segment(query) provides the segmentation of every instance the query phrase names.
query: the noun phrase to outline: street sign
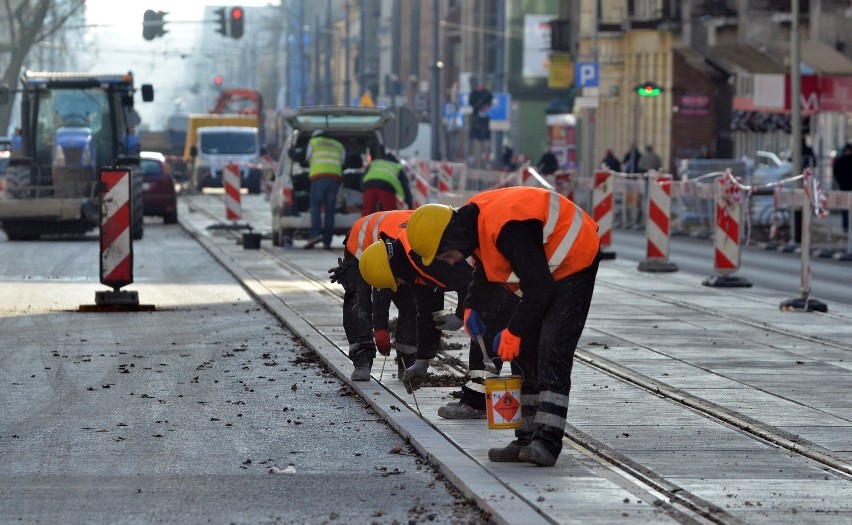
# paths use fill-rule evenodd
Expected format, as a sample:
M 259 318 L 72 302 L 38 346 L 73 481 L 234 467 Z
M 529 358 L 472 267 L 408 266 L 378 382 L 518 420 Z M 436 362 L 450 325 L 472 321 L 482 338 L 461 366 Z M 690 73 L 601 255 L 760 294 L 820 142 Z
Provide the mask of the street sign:
M 494 93 L 491 105 L 487 114 L 492 124 L 496 121 L 504 121 L 508 122 L 510 119 L 511 97 L 509 93 L 502 92 Z M 465 91 L 460 91 L 458 95 L 458 105 L 459 109 L 462 114 L 472 114 L 472 108 L 469 102 L 470 93 Z
M 599 67 L 597 63 L 590 63 L 578 62 L 575 67 L 575 79 L 577 87 L 599 87 Z
M 593 109 L 598 107 L 599 97 L 579 96 L 581 97 L 575 97 L 574 104 L 574 109 Z

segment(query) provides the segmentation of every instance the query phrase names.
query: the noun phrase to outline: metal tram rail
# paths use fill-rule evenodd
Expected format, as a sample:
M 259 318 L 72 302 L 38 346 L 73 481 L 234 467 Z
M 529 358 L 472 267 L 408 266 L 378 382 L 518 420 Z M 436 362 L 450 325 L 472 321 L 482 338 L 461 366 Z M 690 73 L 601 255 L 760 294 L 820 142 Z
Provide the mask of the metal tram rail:
M 578 347 L 575 356 L 577 362 L 607 374 L 644 393 L 687 407 L 697 414 L 717 424 L 728 426 L 756 441 L 785 449 L 790 455 L 816 464 L 821 468 L 847 480 L 852 480 L 852 463 L 835 455 L 829 450 L 775 427 L 681 390 L 596 354 L 587 348 Z M 569 424 L 566 428 L 564 443 L 598 466 L 596 470 L 610 473 L 609 479 L 645 501 L 656 506 L 681 523 L 739 524 L 743 522 L 714 503 L 701 498 Z M 616 288 L 621 292 L 654 299 L 704 314 L 723 318 L 727 321 L 778 332 L 792 338 L 829 345 L 852 353 L 852 345 L 762 323 L 718 309 L 695 305 L 661 293 L 650 293 L 600 281 L 597 285 Z M 343 288 L 318 277 L 286 258 L 286 250 L 262 246 L 261 250 L 272 257 L 281 267 L 300 276 L 310 286 L 342 307 Z M 461 378 L 467 375 L 467 365 L 442 348 L 437 357 L 436 369 Z M 445 300 L 452 305 L 456 304 L 454 294 L 447 294 Z M 380 379 L 374 376 L 375 381 L 382 383 L 392 376 L 388 373 Z M 209 215 L 215 220 L 212 214 L 202 209 L 194 209 Z M 411 408 L 409 400 L 399 399 Z

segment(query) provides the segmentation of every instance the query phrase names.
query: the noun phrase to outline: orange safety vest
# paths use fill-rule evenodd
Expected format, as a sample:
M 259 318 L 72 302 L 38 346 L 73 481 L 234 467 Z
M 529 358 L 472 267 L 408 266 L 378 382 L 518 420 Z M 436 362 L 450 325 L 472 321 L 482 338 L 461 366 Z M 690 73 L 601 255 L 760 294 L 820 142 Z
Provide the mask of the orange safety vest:
M 380 239 L 381 232 L 396 240 L 404 230 L 408 220 L 414 210 L 389 210 L 391 211 L 378 212 L 359 218 L 352 226 L 346 240 L 346 249 L 358 259 L 360 259 L 365 249 Z
M 411 256 L 412 250 L 407 235 L 407 230 L 403 230 L 398 238 L 405 250 L 406 255 L 414 268 L 420 275 L 415 280 L 414 284 L 419 284 L 431 287 L 436 286 L 445 289 L 447 288 L 446 284 L 440 281 L 433 276 L 425 272 L 419 265 L 415 263 Z
M 381 238 L 379 234 L 384 234 L 390 238 L 400 240 L 403 245 L 406 255 L 412 265 L 420 275 L 415 281 L 415 284 L 420 284 L 432 287 L 436 285 L 446 289 L 446 285 L 424 271 L 419 265 L 415 264 L 410 255 L 411 249 L 406 233 L 405 228 L 413 210 L 391 210 L 383 212 L 378 212 L 359 218 L 353 225 L 346 240 L 346 249 L 358 259 L 362 256 L 364 250 Z
M 488 281 L 502 283 L 515 292 L 519 290 L 519 279 L 514 273 L 509 262 L 498 250 L 496 244 L 498 236 L 506 224 L 511 221 L 538 220 L 543 224 L 544 251 L 554 282 L 586 268 L 592 264 L 599 250 L 600 242 L 597 232 L 598 226 L 593 219 L 574 203 L 558 193 L 540 188 L 524 187 L 513 187 L 484 192 L 471 198 L 468 202 L 476 204 L 480 210 L 478 224 L 479 246 L 475 252 L 481 261 Z

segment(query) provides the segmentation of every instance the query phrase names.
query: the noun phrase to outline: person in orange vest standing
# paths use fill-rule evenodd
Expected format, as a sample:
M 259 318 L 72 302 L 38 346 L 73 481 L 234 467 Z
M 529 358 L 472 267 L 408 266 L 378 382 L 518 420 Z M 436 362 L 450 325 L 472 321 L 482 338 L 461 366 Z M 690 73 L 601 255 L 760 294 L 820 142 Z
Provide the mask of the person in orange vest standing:
M 571 200 L 553 191 L 530 187 L 511 187 L 479 193 L 458 209 L 438 204 L 427 204 L 414 211 L 405 229 L 411 246 L 427 266 L 441 260 L 453 264 L 472 256 L 475 262 L 473 280 L 465 303 L 464 328 L 472 338 L 485 333 L 480 313 L 486 307 L 476 288 L 484 282 L 500 283 L 522 296 L 506 328 L 494 338 L 493 345 L 503 362 L 510 362 L 514 373 L 522 376 L 521 397 L 521 426 L 515 430 L 515 439 L 507 446 L 488 450 L 488 458 L 495 462 L 526 462 L 541 466 L 554 466 L 561 451 L 567 415 L 573 357 L 589 311 L 601 254 L 597 223 Z M 411 389 L 417 388 L 427 376 L 429 361 L 418 354 L 415 364 L 405 371 L 402 381 Z
M 456 291 L 460 294 L 459 306 L 463 302 L 471 276 L 472 270 L 469 265 L 433 265 L 427 273 L 422 265 L 417 266 L 418 256 L 412 259 L 403 237 L 405 224 L 413 211 L 407 210 L 394 210 L 371 214 L 356 221 L 346 236 L 344 257 L 338 259 L 338 265 L 329 270 L 331 282 L 339 282 L 344 288 L 343 323 L 349 345 L 349 356 L 355 366 L 351 376 L 352 381 L 369 381 L 372 364 L 377 350 L 384 356 L 390 355 L 389 313 L 391 302 L 397 307 L 398 315 L 394 334 L 400 380 L 403 371 L 414 363 L 419 347 L 428 352 L 436 351 L 440 343 L 440 329 L 455 330 L 461 328 L 461 311 L 435 318 L 432 313 L 442 311 L 445 291 Z
M 335 139 L 326 135 L 322 130 L 315 130 L 312 135 L 306 151 L 306 158 L 309 164 L 309 176 L 310 182 L 309 199 L 311 222 L 310 237 L 305 247 L 309 249 L 322 241 L 325 249 L 330 249 L 334 230 L 336 199 L 342 179 L 343 166 L 346 155 L 345 149 L 342 143 Z
M 413 209 L 413 200 L 408 177 L 403 166 L 392 153 L 384 153 L 381 157 L 371 161 L 367 171 L 362 180 L 361 186 L 363 193 L 363 216 L 371 213 L 399 209 L 398 202 L 404 202 L 408 209 Z

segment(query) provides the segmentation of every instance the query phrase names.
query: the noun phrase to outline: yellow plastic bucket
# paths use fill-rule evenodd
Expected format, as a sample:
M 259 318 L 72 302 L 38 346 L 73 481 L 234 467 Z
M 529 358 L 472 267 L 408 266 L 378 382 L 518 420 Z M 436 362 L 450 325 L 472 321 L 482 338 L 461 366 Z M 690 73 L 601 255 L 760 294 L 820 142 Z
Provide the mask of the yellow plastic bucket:
M 488 425 L 489 429 L 511 429 L 518 428 L 521 423 L 521 376 L 515 375 L 503 376 L 488 377 L 484 379 Z

